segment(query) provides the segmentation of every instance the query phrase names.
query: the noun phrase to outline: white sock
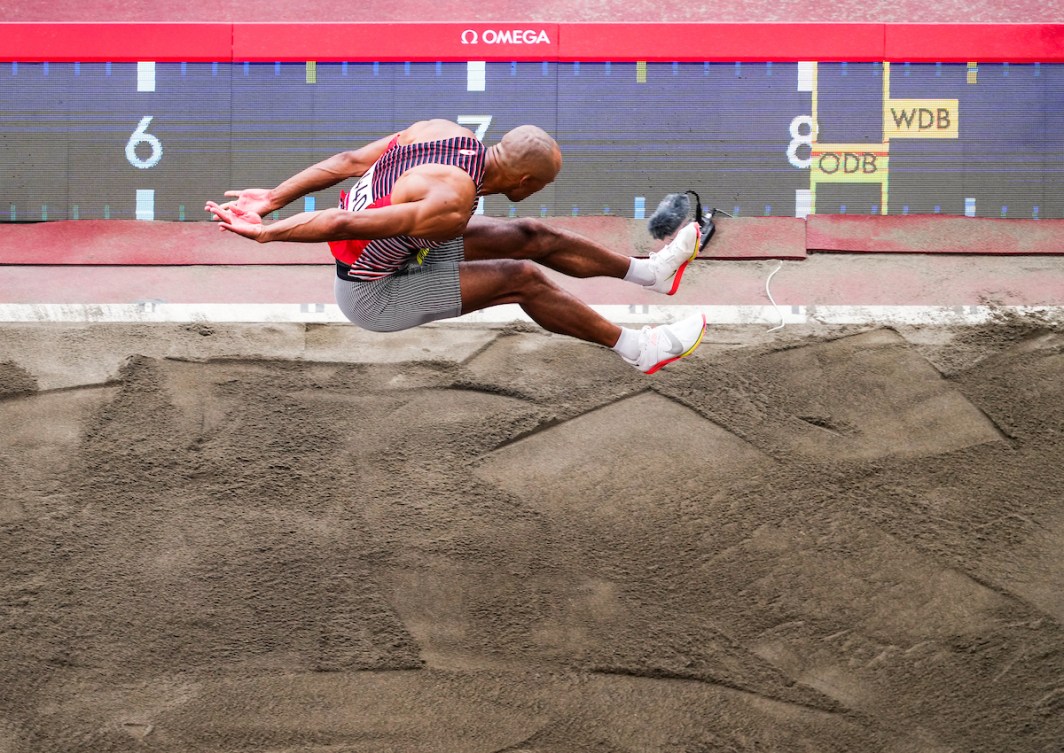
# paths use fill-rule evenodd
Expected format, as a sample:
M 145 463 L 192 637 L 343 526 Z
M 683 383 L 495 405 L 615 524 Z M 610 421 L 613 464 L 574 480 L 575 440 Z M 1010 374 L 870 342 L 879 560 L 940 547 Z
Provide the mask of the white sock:
M 644 286 L 653 284 L 655 280 L 649 259 L 631 257 L 629 269 L 623 279 L 626 281 L 635 283 Z
M 622 327 L 620 336 L 617 343 L 611 348 L 616 352 L 629 361 L 633 361 L 639 356 L 640 350 L 640 344 L 639 339 L 640 331 Z

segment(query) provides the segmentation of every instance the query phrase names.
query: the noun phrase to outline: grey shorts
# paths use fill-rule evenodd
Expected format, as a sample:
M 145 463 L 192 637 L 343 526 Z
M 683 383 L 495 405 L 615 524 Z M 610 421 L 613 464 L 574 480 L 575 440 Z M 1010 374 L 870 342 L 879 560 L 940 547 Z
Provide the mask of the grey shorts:
M 381 332 L 399 331 L 437 320 L 460 316 L 462 307 L 458 264 L 464 260 L 464 243 L 461 237 L 431 251 L 421 265 L 412 262 L 405 270 L 381 279 L 366 281 L 357 281 L 344 278 L 339 269 L 334 284 L 335 298 L 343 314 L 351 321 L 364 329 Z

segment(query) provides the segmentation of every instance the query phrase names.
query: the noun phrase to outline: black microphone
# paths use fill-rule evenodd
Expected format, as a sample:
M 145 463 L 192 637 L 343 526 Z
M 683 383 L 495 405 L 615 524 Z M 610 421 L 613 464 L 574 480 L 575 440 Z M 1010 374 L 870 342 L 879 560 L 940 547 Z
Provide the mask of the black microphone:
M 649 232 L 653 238 L 660 240 L 676 232 L 685 222 L 689 217 L 691 209 L 691 203 L 687 193 L 674 193 L 666 195 L 648 221 Z

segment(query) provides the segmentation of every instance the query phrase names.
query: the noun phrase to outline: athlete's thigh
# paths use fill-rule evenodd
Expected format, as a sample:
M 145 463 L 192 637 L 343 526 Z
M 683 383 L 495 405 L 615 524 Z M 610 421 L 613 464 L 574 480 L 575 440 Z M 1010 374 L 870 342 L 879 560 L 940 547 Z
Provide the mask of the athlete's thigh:
M 477 261 L 509 258 L 513 259 L 528 258 L 527 250 L 531 239 L 527 225 L 519 220 L 490 217 L 475 214 L 470 220 L 463 235 L 465 243 L 465 260 L 470 261 Z

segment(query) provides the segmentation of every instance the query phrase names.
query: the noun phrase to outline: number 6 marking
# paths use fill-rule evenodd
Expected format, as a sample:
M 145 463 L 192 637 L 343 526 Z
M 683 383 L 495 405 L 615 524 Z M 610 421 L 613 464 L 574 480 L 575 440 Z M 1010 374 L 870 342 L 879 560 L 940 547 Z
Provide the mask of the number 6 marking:
M 162 144 L 157 137 L 146 132 L 154 116 L 146 116 L 141 119 L 137 128 L 132 134 L 125 147 L 125 155 L 130 164 L 139 169 L 149 169 L 158 164 L 161 159 L 163 152 Z M 136 152 L 136 146 L 141 143 L 147 143 L 151 149 L 151 155 L 146 159 L 141 159 Z

